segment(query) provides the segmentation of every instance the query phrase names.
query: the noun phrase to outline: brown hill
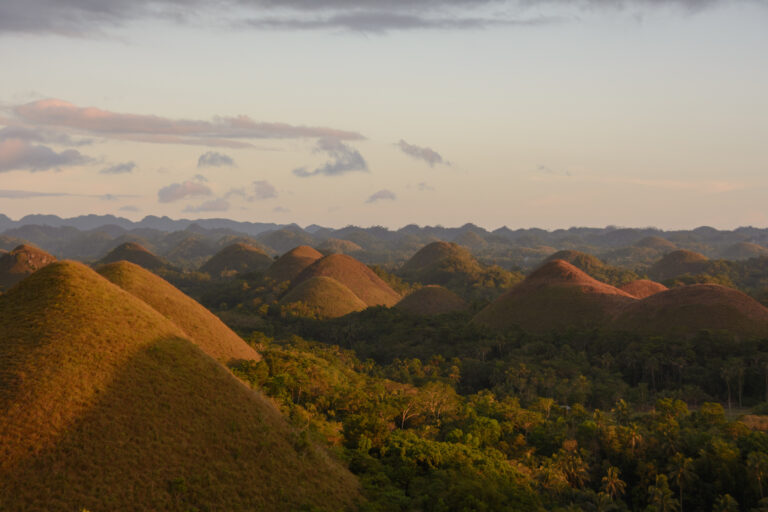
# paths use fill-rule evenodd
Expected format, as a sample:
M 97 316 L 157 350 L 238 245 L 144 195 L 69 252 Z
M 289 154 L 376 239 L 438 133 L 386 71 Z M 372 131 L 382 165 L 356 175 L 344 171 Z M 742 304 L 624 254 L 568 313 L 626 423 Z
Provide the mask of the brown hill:
M 548 257 L 545 262 L 560 260 L 568 262 L 586 273 L 597 280 L 617 286 L 622 285 L 637 279 L 639 277 L 634 272 L 621 268 L 608 265 L 598 258 L 590 254 L 573 250 L 561 250 Z
M 648 271 L 648 275 L 652 278 L 659 281 L 676 277 L 680 275 L 700 272 L 705 266 L 708 258 L 702 254 L 686 250 L 677 250 L 667 254 L 660 260 L 651 266 Z
M 474 273 L 482 271 L 481 266 L 467 249 L 457 244 L 441 241 L 436 241 L 425 246 L 417 252 L 401 267 L 400 272 L 403 276 L 418 280 L 427 284 L 442 284 L 436 281 L 442 281 L 457 273 Z
M 321 258 L 305 269 L 299 275 L 292 283 L 292 288 L 313 277 L 320 276 L 331 277 L 347 287 L 368 306 L 384 305 L 390 307 L 395 305 L 401 296 L 380 278 L 367 266 L 355 259 L 347 255 L 333 254 Z
M 73 510 L 293 510 L 321 506 L 343 510 L 359 495 L 354 477 L 314 446 L 296 448 L 295 435 L 273 405 L 184 338 L 184 333 L 150 306 L 112 284 L 82 264 L 61 261 L 40 270 L 0 298 L 0 462 L 0 501 L 3 509 L 32 511 Z
M 331 238 L 324 241 L 318 248 L 324 255 L 337 253 L 342 254 L 349 254 L 363 251 L 362 247 L 356 243 L 349 240 L 345 240 L 336 238 Z
M 260 360 L 259 354 L 223 323 L 220 319 L 194 300 L 160 277 L 141 267 L 129 262 L 121 261 L 100 267 L 97 271 L 114 284 L 148 304 L 180 328 L 186 336 L 210 356 L 222 362 L 244 359 Z
M 127 242 L 120 245 L 111 251 L 97 263 L 104 264 L 120 261 L 127 261 L 133 263 L 151 271 L 155 271 L 168 266 L 164 260 L 158 257 L 142 246 L 134 242 Z
M 673 251 L 678 248 L 674 243 L 664 238 L 657 236 L 648 236 L 633 244 L 635 247 L 651 249 L 666 252 Z
M 768 248 L 753 243 L 745 242 L 742 242 L 735 244 L 728 247 L 722 251 L 721 256 L 723 259 L 735 261 L 746 260 L 752 258 L 763 257 L 768 256 Z
M 637 298 L 642 299 L 667 290 L 667 287 L 657 282 L 645 279 L 638 279 L 618 288 Z
M 475 316 L 474 321 L 494 328 L 502 329 L 517 326 L 529 332 L 559 331 L 574 328 L 581 329 L 605 326 L 616 312 L 620 311 L 626 305 L 636 301 L 634 297 L 619 289 L 596 280 L 569 263 L 561 260 L 555 260 L 545 264 L 528 276 L 525 280 L 482 310 Z
M 301 282 L 286 293 L 279 302 L 284 305 L 294 305 L 294 313 L 315 315 L 319 318 L 337 318 L 353 312 L 360 311 L 367 308 L 367 304 L 360 299 L 346 286 L 335 279 L 324 276 L 315 276 Z M 301 306 L 308 310 L 302 311 Z
M 427 316 L 462 311 L 468 309 L 468 304 L 456 294 L 439 285 L 429 285 L 412 292 L 394 306 L 410 314 Z
M 11 251 L 0 255 L 0 290 L 7 289 L 39 269 L 51 263 L 56 261 L 56 258 L 44 251 L 35 247 L 28 245 L 20 245 Z
M 278 282 L 289 281 L 294 279 L 306 268 L 316 261 L 322 258 L 323 254 L 311 247 L 303 245 L 296 247 L 283 255 L 279 258 L 269 267 L 265 273 L 266 276 Z
M 229 276 L 242 273 L 255 272 L 264 272 L 274 261 L 264 252 L 260 249 L 256 247 L 240 243 L 236 243 L 228 246 L 217 253 L 206 262 L 200 269 L 202 272 L 206 272 L 212 276 L 217 277 Z
M 696 284 L 671 289 L 648 297 L 629 306 L 617 316 L 613 324 L 616 329 L 636 333 L 659 335 L 692 335 L 704 329 L 722 331 L 727 331 L 736 337 L 768 336 L 768 310 L 758 302 L 741 292 L 724 286 L 708 284 Z

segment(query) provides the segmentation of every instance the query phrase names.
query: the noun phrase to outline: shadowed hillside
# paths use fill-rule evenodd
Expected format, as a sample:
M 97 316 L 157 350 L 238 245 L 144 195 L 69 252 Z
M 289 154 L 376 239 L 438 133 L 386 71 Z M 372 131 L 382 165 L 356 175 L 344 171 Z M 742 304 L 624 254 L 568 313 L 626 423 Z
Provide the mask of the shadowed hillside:
M 721 252 L 720 256 L 724 259 L 733 261 L 746 260 L 752 258 L 763 257 L 768 256 L 768 248 L 752 243 L 742 242 L 730 246 Z
M 36 273 L 0 299 L 0 447 L 0 504 L 9 510 L 284 510 L 312 505 L 344 510 L 357 496 L 355 478 L 312 446 L 297 448 L 292 432 L 273 406 L 187 340 L 181 330 L 148 305 L 115 286 L 85 266 L 70 262 L 55 263 Z
M 499 298 L 477 314 L 473 321 L 494 328 L 509 328 L 516 326 L 530 332 L 546 332 L 552 330 L 580 329 L 602 327 L 623 307 L 637 300 L 627 293 L 607 284 L 599 282 L 571 264 L 561 260 L 555 260 L 545 264 L 531 274 L 521 283 Z
M 659 281 L 676 277 L 685 274 L 694 274 L 700 272 L 705 268 L 708 258 L 701 254 L 686 250 L 677 250 L 667 254 L 648 269 L 648 274 L 651 278 Z
M 277 282 L 290 281 L 294 279 L 306 268 L 316 261 L 322 258 L 323 254 L 311 247 L 303 245 L 294 248 L 277 259 L 266 271 L 265 275 Z
M 434 315 L 462 311 L 468 309 L 468 304 L 456 294 L 439 285 L 429 285 L 412 292 L 394 306 L 413 315 Z
M 368 306 L 384 305 L 390 307 L 399 301 L 400 295 L 380 278 L 368 267 L 350 256 L 339 254 L 332 254 L 318 260 L 303 270 L 292 283 L 292 288 L 313 277 L 320 276 L 331 277 L 347 287 Z
M 618 288 L 637 298 L 642 299 L 660 292 L 666 291 L 669 288 L 659 283 L 645 279 L 642 279 L 633 281 Z
M 336 238 L 331 238 L 324 241 L 318 248 L 323 254 L 332 254 L 336 253 L 345 254 L 360 252 L 364 250 L 361 246 L 356 243 L 349 240 L 344 240 Z
M 260 249 L 256 247 L 240 243 L 235 243 L 224 248 L 209 259 L 200 269 L 201 271 L 209 274 L 214 277 L 221 277 L 250 272 L 261 272 L 266 270 L 273 262 L 272 258 Z
M 578 251 L 572 250 L 564 250 L 557 252 L 546 259 L 545 262 L 557 260 L 563 260 L 575 266 L 597 280 L 617 286 L 630 282 L 638 278 L 637 274 L 631 271 L 607 265 L 598 258 L 592 255 Z
M 319 318 L 337 318 L 353 312 L 360 311 L 367 308 L 367 304 L 360 299 L 346 286 L 335 279 L 324 276 L 315 276 L 301 282 L 290 290 L 280 301 L 281 305 L 293 306 L 294 312 L 303 316 L 315 316 Z
M 20 245 L 9 252 L 0 254 L 0 291 L 9 288 L 29 275 L 43 267 L 51 263 L 56 261 L 56 258 L 44 251 L 35 247 L 27 245 Z
M 156 256 L 139 244 L 132 242 L 125 242 L 111 251 L 97 263 L 104 264 L 120 261 L 127 261 L 133 263 L 151 271 L 156 271 L 168 266 L 164 260 Z

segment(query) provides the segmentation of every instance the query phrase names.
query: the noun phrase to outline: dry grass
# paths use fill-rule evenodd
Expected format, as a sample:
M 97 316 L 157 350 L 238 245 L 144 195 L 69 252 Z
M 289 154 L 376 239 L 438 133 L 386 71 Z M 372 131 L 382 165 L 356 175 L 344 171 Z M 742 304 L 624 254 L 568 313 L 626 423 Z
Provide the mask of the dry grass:
M 78 510 L 82 507 L 95 510 L 292 510 L 309 503 L 337 511 L 348 507 L 359 496 L 355 478 L 321 451 L 300 442 L 271 403 L 236 379 L 231 373 L 186 339 L 183 331 L 144 302 L 107 281 L 86 266 L 63 261 L 39 270 L 0 299 L 0 509 L 25 511 Z
M 55 257 L 40 249 L 29 245 L 20 245 L 11 251 L 6 253 L 0 253 L 0 290 L 9 288 L 29 275 L 41 268 L 51 263 L 57 261 Z
M 180 328 L 190 340 L 196 343 L 205 352 L 212 357 L 223 362 L 242 359 L 260 359 L 258 353 L 208 310 L 160 277 L 132 263 L 123 261 L 101 266 L 97 271 L 114 284 L 148 304 Z
M 210 258 L 205 264 L 201 266 L 200 271 L 205 272 L 215 277 L 240 273 L 255 272 L 260 272 L 266 270 L 274 261 L 264 251 L 259 248 L 241 243 L 236 243 L 228 246 L 223 249 Z
M 618 288 L 639 299 L 643 299 L 650 296 L 667 290 L 667 287 L 657 282 L 645 279 L 638 280 L 635 280 Z
M 439 285 L 428 285 L 413 292 L 402 299 L 395 307 L 414 315 L 420 315 L 427 316 L 467 310 L 468 305 L 464 300 L 454 293 Z
M 153 254 L 147 249 L 135 242 L 125 242 L 111 251 L 97 263 L 104 264 L 122 261 L 128 261 L 149 270 L 154 271 L 167 266 L 166 262 Z
M 368 266 L 347 255 L 333 254 L 324 257 L 303 270 L 299 276 L 292 282 L 292 287 L 298 286 L 302 282 L 314 277 L 320 276 L 331 277 L 347 287 L 368 306 L 384 305 L 391 307 L 399 301 L 400 295 L 373 272 Z
M 307 246 L 298 246 L 283 255 L 268 268 L 265 275 L 277 282 L 291 281 L 297 277 L 306 268 L 323 257 L 323 254 L 311 247 Z
M 333 278 L 322 276 L 316 276 L 303 281 L 291 289 L 279 302 L 284 305 L 300 304 L 309 309 L 310 313 L 318 318 L 337 318 L 353 312 L 360 311 L 367 308 L 367 304 L 359 298 L 347 287 Z

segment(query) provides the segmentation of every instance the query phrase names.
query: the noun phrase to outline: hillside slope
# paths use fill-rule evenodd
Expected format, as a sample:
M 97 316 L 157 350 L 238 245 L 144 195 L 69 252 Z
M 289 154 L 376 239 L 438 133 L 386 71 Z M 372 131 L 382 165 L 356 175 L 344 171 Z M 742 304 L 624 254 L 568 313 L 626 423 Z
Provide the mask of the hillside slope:
M 97 262 L 103 264 L 111 263 L 119 261 L 127 261 L 133 263 L 151 271 L 156 271 L 168 265 L 165 261 L 152 253 L 141 245 L 134 242 L 126 242 L 115 248 Z
M 303 245 L 294 248 L 281 256 L 266 270 L 265 275 L 270 278 L 278 282 L 290 281 L 294 279 L 306 268 L 316 261 L 322 258 L 323 254 L 311 247 Z
M 261 272 L 266 270 L 273 262 L 272 258 L 259 248 L 241 243 L 235 243 L 224 248 L 211 257 L 206 263 L 201 266 L 200 271 L 207 273 L 214 277 L 221 277 L 235 274 L 251 272 Z
M 49 264 L 56 261 L 55 257 L 40 249 L 29 245 L 20 245 L 9 252 L 0 254 L 0 291 L 9 288 L 29 275 Z
M 456 294 L 439 285 L 428 285 L 411 293 L 398 302 L 395 307 L 411 314 L 429 316 L 467 310 L 468 304 Z
M 324 276 L 316 276 L 303 281 L 291 289 L 281 298 L 280 303 L 284 305 L 295 305 L 299 302 L 308 309 L 307 313 L 313 314 L 320 318 L 337 318 L 353 312 L 360 311 L 367 308 L 367 304 L 355 295 L 349 288 L 333 278 Z

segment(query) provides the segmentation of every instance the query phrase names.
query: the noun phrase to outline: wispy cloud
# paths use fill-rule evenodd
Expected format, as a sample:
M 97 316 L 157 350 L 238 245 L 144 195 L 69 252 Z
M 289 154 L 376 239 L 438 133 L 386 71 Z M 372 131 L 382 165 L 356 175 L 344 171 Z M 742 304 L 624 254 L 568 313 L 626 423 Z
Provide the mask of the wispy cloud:
M 368 203 L 374 203 L 382 200 L 386 200 L 391 201 L 396 199 L 396 195 L 391 191 L 386 189 L 383 189 L 376 192 L 369 197 L 365 202 Z
M 37 143 L 58 145 L 74 147 L 88 145 L 93 143 L 93 139 L 82 139 L 74 138 L 67 134 L 51 130 L 37 129 L 31 129 L 27 127 L 10 125 L 0 129 L 0 141 L 14 139 Z
M 535 170 L 536 173 L 547 175 L 558 176 L 556 175 L 563 176 L 572 176 L 571 172 L 566 170 L 559 169 L 555 169 L 545 165 L 539 165 Z
M 87 194 L 60 192 L 53 192 L 6 189 L 0 189 L 0 198 L 13 199 L 26 199 L 46 197 L 71 197 L 94 198 L 104 200 L 116 200 L 128 198 L 135 198 L 135 195 L 107 194 Z
M 159 202 L 164 203 L 174 202 L 188 197 L 199 196 L 209 196 L 213 194 L 209 187 L 198 181 L 188 180 L 180 183 L 174 183 L 164 187 L 158 191 L 158 198 Z
M 100 174 L 121 174 L 132 173 L 136 165 L 133 161 L 129 162 L 120 163 L 110 166 L 99 171 Z
M 272 184 L 265 180 L 259 180 L 253 182 L 253 198 L 257 200 L 262 200 L 279 197 L 276 188 Z
M 119 211 L 130 212 L 139 212 L 140 210 L 137 206 L 133 205 L 126 205 L 119 208 Z
M 312 171 L 308 171 L 305 167 L 294 169 L 293 174 L 299 177 L 307 177 L 319 175 L 332 176 L 342 175 L 352 172 L 369 172 L 367 163 L 361 154 L 357 150 L 337 139 L 331 138 L 324 138 L 317 141 L 317 145 L 314 151 L 325 153 L 329 156 L 330 160 L 322 166 L 317 168 Z
M 16 170 L 25 170 L 33 172 L 55 169 L 66 166 L 74 166 L 92 163 L 93 159 L 80 153 L 79 151 L 72 149 L 57 152 L 47 146 L 31 144 L 27 141 L 20 139 L 0 140 L 0 172 L 6 172 Z
M 184 210 L 184 212 L 198 213 L 207 212 L 219 212 L 228 211 L 230 208 L 230 203 L 226 199 L 222 198 L 218 198 L 216 199 L 210 200 L 196 206 L 187 206 Z
M 422 147 L 410 144 L 401 139 L 396 145 L 398 146 L 403 153 L 417 159 L 422 160 L 427 163 L 430 167 L 434 167 L 437 164 L 441 164 L 450 165 L 439 153 L 428 147 Z
M 435 189 L 434 187 L 430 185 L 425 182 L 421 182 L 417 184 L 417 189 L 422 192 L 427 191 L 434 191 Z
M 209 167 L 234 166 L 235 164 L 234 160 L 229 156 L 218 152 L 209 151 L 199 157 L 197 166 L 198 168 Z
M 272 211 L 275 213 L 289 213 L 292 211 L 291 210 L 281 206 L 276 206 L 278 207 L 274 207 Z

